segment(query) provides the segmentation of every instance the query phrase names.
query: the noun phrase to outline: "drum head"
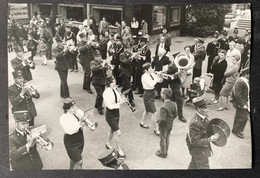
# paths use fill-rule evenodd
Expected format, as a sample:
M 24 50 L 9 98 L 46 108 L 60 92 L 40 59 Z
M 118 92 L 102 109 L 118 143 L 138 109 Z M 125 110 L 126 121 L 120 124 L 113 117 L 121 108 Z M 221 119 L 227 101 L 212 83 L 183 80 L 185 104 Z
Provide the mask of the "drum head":
M 217 118 L 210 120 L 210 121 L 208 125 L 207 132 L 208 136 L 215 135 L 213 134 L 217 133 L 219 134 L 219 138 L 215 141 L 211 143 L 215 144 L 217 146 L 221 147 L 225 146 L 227 142 L 227 138 L 229 137 L 230 133 L 230 129 L 226 122 L 221 119 Z
M 117 151 L 116 153 L 115 149 L 110 149 L 106 150 L 100 155 L 99 156 L 97 159 L 104 165 L 107 165 L 113 161 L 117 158 Z

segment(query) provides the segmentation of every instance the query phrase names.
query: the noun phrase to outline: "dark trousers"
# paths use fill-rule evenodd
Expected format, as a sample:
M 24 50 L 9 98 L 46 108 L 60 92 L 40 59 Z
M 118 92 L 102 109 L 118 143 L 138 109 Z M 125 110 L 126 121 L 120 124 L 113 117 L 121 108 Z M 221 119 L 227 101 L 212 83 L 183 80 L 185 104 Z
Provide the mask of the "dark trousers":
M 172 128 L 163 127 L 159 127 L 160 135 L 160 152 L 163 154 L 167 154 L 169 146 L 170 136 Z
M 32 49 L 31 52 L 31 60 L 33 61 L 34 56 L 36 55 L 36 50 L 38 49 Z
M 196 157 L 196 158 L 192 156 L 191 162 L 190 163 L 188 169 L 207 169 L 211 168 L 209 166 L 209 161 L 207 157 L 200 158 Z
M 210 73 L 211 72 L 211 68 L 215 55 L 214 57 L 210 56 L 209 55 L 208 60 L 207 73 Z
M 130 90 L 126 95 L 127 98 L 128 96 L 129 102 L 130 102 L 134 100 L 133 94 L 130 81 L 131 77 L 132 76 L 128 76 L 125 74 L 120 74 L 120 76 L 122 83 L 122 92 L 126 91 L 126 90 L 130 89 Z
M 168 86 L 167 81 L 164 79 L 162 83 L 157 83 L 155 86 L 155 90 L 158 94 L 160 97 L 161 89 L 163 88 L 167 88 Z
M 138 89 L 138 92 L 142 94 L 143 94 L 144 91 L 143 86 L 141 80 L 141 78 L 143 74 L 142 69 L 137 68 L 136 75 L 136 85 Z
M 77 56 L 76 52 L 74 55 L 74 53 L 70 53 L 69 57 L 70 55 L 70 68 L 74 70 L 74 69 L 77 70 L 78 70 Z
M 103 95 L 103 93 L 105 89 L 105 84 L 100 84 L 97 82 L 93 82 L 92 84 L 94 87 L 96 91 L 97 95 L 96 97 L 95 108 L 100 109 L 102 109 Z
M 183 117 L 183 98 L 181 94 L 181 88 L 179 84 L 170 84 L 170 87 L 173 92 L 172 97 L 172 101 L 176 102 L 177 106 L 178 116 L 179 118 Z
M 70 97 L 69 90 L 67 82 L 68 70 L 64 71 L 58 71 L 59 76 L 61 81 L 60 88 L 60 96 L 64 98 Z
M 47 43 L 46 55 L 47 59 L 52 59 L 52 43 Z
M 201 69 L 197 69 L 193 68 L 193 71 L 192 84 L 195 77 L 200 77 L 201 75 Z
M 243 109 L 236 109 L 236 111 L 234 121 L 232 132 L 235 133 L 243 132 L 247 122 L 249 116 L 249 112 L 247 110 Z
M 83 89 L 88 90 L 90 90 L 90 86 L 92 78 L 91 77 L 91 71 L 90 67 L 86 67 L 85 70 L 83 82 Z
M 132 86 L 133 90 L 136 90 L 137 86 L 137 68 L 133 66 L 132 67 L 132 73 L 131 73 L 133 77 L 133 82 Z
M 120 72 L 119 65 L 115 65 L 114 69 L 113 69 L 112 73 L 116 80 L 116 84 L 118 85 L 122 85 L 122 82 L 120 76 L 119 78 Z

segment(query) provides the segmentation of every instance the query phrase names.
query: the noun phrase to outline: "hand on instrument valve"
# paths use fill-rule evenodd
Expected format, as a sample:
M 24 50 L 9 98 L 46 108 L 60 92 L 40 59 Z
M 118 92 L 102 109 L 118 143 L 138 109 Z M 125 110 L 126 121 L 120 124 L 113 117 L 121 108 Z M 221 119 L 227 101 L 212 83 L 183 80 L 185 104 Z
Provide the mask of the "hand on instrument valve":
M 29 135 L 27 136 L 27 140 L 26 147 L 28 152 L 29 150 L 29 149 L 35 145 L 36 141 L 36 139 L 35 138 L 31 138 L 33 137 Z
M 213 142 L 217 140 L 219 138 L 219 134 L 218 133 L 214 133 L 216 134 L 212 135 L 208 138 L 209 140 L 209 142 Z

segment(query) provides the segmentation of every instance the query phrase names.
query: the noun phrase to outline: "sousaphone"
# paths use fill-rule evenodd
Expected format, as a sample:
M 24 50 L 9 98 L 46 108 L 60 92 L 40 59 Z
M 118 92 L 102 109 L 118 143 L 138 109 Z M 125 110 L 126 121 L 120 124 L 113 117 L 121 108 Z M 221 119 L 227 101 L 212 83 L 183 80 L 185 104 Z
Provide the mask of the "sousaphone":
M 177 55 L 174 60 L 176 66 L 180 69 L 187 69 L 191 66 L 192 62 L 185 53 L 181 53 Z
M 219 136 L 217 140 L 212 142 L 214 144 L 217 146 L 221 147 L 225 146 L 227 142 L 227 138 L 229 137 L 230 133 L 230 128 L 227 123 L 223 120 L 218 118 L 213 118 L 215 119 L 210 120 L 208 124 L 207 131 L 208 136 L 215 135 L 213 134 L 218 133 Z

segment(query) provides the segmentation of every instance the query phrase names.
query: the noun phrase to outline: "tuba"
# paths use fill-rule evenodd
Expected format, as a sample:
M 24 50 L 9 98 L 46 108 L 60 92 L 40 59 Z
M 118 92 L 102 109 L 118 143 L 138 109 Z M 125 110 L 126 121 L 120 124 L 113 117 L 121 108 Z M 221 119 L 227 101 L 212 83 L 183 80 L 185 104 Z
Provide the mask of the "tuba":
M 174 62 L 178 69 L 179 69 L 179 73 L 178 76 L 180 80 L 181 83 L 184 83 L 185 80 L 187 75 L 187 70 L 189 70 L 191 68 L 192 64 L 193 61 L 191 60 L 190 59 L 186 54 L 182 53 L 179 54 L 175 57 Z
M 211 142 L 217 146 L 221 147 L 225 146 L 227 142 L 227 138 L 229 137 L 230 133 L 230 129 L 227 123 L 223 120 L 218 118 L 213 118 L 215 119 L 210 120 L 208 124 L 207 131 L 207 135 L 210 136 L 216 134 L 214 133 L 218 133 L 219 136 L 217 140 L 213 142 Z

